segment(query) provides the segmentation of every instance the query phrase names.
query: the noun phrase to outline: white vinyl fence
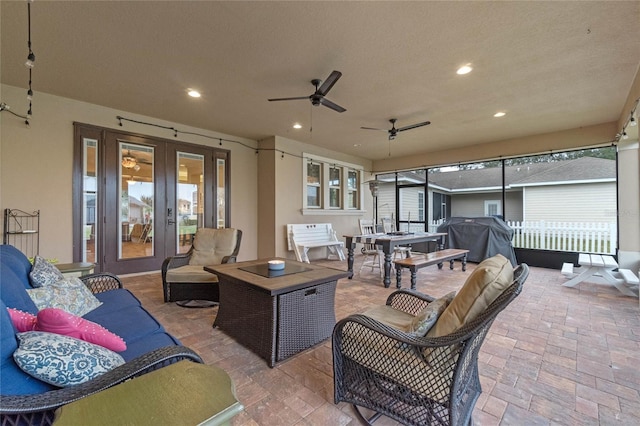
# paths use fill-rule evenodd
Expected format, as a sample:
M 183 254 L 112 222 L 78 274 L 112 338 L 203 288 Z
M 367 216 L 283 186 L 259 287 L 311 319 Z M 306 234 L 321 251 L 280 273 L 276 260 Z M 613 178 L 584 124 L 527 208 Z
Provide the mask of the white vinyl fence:
M 533 222 L 525 221 L 521 222 L 515 221 L 506 222 L 514 230 L 513 247 L 552 250 L 610 254 L 614 254 L 617 246 L 617 231 L 615 223 L 582 223 L 537 221 Z
M 512 243 L 515 248 L 523 248 L 594 253 L 614 254 L 617 246 L 617 229 L 615 223 L 588 223 L 533 221 L 506 221 L 507 225 L 515 231 Z M 429 232 L 437 232 L 437 228 L 444 220 L 430 222 Z

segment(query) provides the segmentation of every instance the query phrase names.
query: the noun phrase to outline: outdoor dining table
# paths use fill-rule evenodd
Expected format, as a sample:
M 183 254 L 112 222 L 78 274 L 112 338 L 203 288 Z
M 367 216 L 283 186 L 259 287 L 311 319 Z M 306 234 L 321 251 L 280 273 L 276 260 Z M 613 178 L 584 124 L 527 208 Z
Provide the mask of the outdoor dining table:
M 384 254 L 384 274 L 383 283 L 386 288 L 390 287 L 391 281 L 391 274 L 392 254 L 396 246 L 404 246 L 423 242 L 434 241 L 440 241 L 439 248 L 444 248 L 444 239 L 447 233 L 429 233 L 424 232 L 420 233 L 400 233 L 382 234 L 360 235 L 346 235 L 342 236 L 346 239 L 347 257 L 347 263 L 350 280 L 353 276 L 354 251 L 357 243 L 380 246 Z M 409 257 L 411 252 L 408 252 Z
M 637 297 L 638 296 L 625 285 L 625 280 L 620 277 L 613 271 L 618 268 L 618 264 L 612 256 L 596 254 L 579 253 L 578 263 L 585 269 L 562 285 L 566 287 L 574 287 L 580 283 L 598 277 L 603 278 L 607 284 L 612 285 L 625 295 Z

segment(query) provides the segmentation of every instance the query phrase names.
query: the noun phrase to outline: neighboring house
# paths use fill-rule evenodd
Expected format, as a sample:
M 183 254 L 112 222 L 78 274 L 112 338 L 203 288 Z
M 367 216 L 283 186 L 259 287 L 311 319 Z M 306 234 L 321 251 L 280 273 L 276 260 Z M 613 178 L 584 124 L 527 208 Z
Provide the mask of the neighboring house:
M 506 205 L 502 206 L 502 171 L 501 167 L 437 172 L 429 174 L 428 197 L 430 210 L 428 217 L 424 215 L 424 181 L 425 173 L 409 172 L 398 172 L 398 181 L 401 186 L 400 194 L 400 219 L 405 222 L 411 213 L 411 221 L 430 221 L 452 217 L 470 217 L 498 215 L 509 221 L 555 221 L 616 223 L 616 161 L 592 157 L 582 157 L 573 160 L 510 166 L 505 168 L 506 196 Z M 378 206 L 379 217 L 389 217 L 395 214 L 395 176 L 391 174 L 377 178 L 382 181 L 379 187 Z
M 178 203 L 178 213 L 180 217 L 184 216 L 188 216 L 192 214 L 191 206 L 191 202 L 188 200 L 183 199 L 179 199 L 177 205 Z
M 146 223 L 145 216 L 145 210 L 147 210 L 151 207 L 137 198 L 132 196 L 128 196 L 129 214 L 129 223 Z

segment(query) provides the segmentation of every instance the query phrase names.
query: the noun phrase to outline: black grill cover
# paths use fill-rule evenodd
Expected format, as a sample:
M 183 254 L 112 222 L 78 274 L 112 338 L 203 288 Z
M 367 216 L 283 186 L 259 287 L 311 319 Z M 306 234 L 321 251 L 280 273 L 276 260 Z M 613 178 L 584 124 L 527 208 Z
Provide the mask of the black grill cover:
M 511 261 L 514 268 L 517 264 L 515 253 L 511 242 L 515 232 L 501 219 L 494 217 L 478 217 L 474 218 L 458 217 L 452 217 L 437 227 L 437 232 L 447 233 L 447 247 L 451 248 L 466 249 L 470 251 L 468 255 L 468 260 L 472 262 L 480 262 L 485 259 L 493 256 L 497 254 L 501 254 Z

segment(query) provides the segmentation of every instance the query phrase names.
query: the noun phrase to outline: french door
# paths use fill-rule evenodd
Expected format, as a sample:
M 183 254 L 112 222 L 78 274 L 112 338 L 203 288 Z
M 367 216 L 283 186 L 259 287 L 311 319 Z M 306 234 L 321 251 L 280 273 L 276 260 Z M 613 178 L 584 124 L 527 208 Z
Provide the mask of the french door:
M 229 183 L 229 152 L 211 148 L 76 124 L 76 151 L 74 171 L 74 197 L 74 261 L 95 262 L 97 271 L 106 271 L 118 274 L 159 270 L 165 257 L 188 251 L 196 230 L 201 227 L 229 227 L 228 189 Z

